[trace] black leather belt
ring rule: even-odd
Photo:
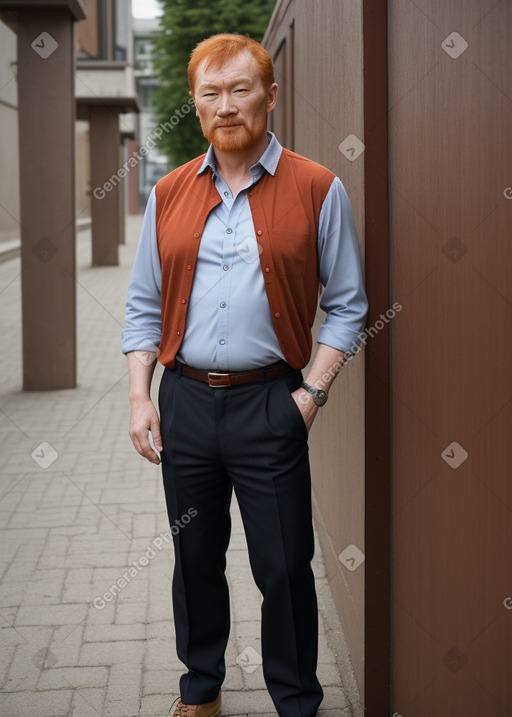
[[[225,372],[209,372],[196,369],[184,364],[181,365],[181,375],[207,383],[212,387],[227,387],[259,381],[263,378],[274,378],[291,372],[295,370],[282,360],[269,366],[249,371]]]

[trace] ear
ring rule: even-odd
[[[192,98],[194,100],[195,114],[198,118],[199,115],[195,103],[194,95],[192,90],[189,90],[189,94]]]
[[[268,92],[267,101],[267,113],[269,113],[275,108],[277,101],[278,91],[278,87],[277,83],[273,83],[270,88]]]

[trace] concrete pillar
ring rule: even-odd
[[[119,150],[120,142],[119,119],[118,109],[108,105],[92,105],[89,109],[91,158],[90,165],[92,194],[91,199],[92,239],[92,262],[93,266],[118,265],[118,246],[121,234],[120,209],[120,201],[123,179],[120,175]]]
[[[73,388],[76,384],[76,304],[75,259],[74,123],[75,118],[73,20],[69,10],[61,9],[19,10],[17,14],[20,184],[22,317],[23,327],[23,389],[32,390]]]
[[[128,214],[139,214],[139,165],[137,164],[130,172],[127,179],[128,183]],[[128,157],[131,157],[139,151],[139,144],[134,140],[128,140],[127,149],[128,147]]]
[[[119,235],[118,240],[119,244],[125,244],[125,225],[126,203],[126,180],[125,178],[120,186],[119,195],[119,202],[118,206],[119,212]],[[122,167],[124,163],[124,143],[122,140],[119,149],[119,162],[118,166]]]

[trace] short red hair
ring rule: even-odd
[[[269,89],[274,82],[274,70],[271,57],[261,44],[250,38],[236,33],[223,33],[214,35],[200,42],[192,52],[187,71],[190,88],[193,93],[197,70],[200,64],[207,58],[206,68],[212,65],[219,67],[242,52],[247,50],[254,58],[258,65],[260,77],[265,87]]]

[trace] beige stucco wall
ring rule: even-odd
[[[307,0],[279,0],[264,40],[271,54],[275,56],[284,37],[290,38],[290,25],[293,21],[293,69],[286,67],[287,77],[279,78],[283,90],[292,77],[293,85],[293,124],[294,150],[325,165],[341,178],[351,199],[362,252],[364,256],[364,218],[363,155],[351,162],[338,149],[341,142],[351,133],[363,140],[362,11],[361,2],[340,2],[336,0],[322,0],[321,7]],[[336,605],[343,627],[361,693],[364,683],[364,563],[355,570],[348,570],[337,558],[348,546],[354,544],[364,553],[364,356],[362,351],[344,369],[332,388],[328,403],[320,411],[312,430],[310,444],[314,492],[318,508],[316,524]],[[323,312],[318,310],[315,333],[323,319]]]
[[[78,220],[90,217],[90,152],[89,123],[85,121],[75,121],[75,181],[76,203],[76,214]]]
[[[16,35],[0,20],[0,160],[1,164],[0,179],[0,241],[19,237],[19,195],[18,130],[16,63]]]

